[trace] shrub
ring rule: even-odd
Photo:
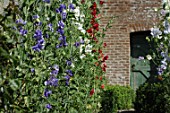
[[[110,113],[117,112],[117,110],[122,109],[129,109],[133,107],[133,103],[135,98],[135,94],[133,89],[132,89],[128,86],[122,86],[117,85],[113,86],[107,86],[102,96],[102,102],[101,113]]]
[[[145,83],[138,88],[136,92],[136,97],[135,104],[135,110],[139,113],[170,113],[170,86],[169,88],[170,82],[170,76],[169,76],[160,81],[152,83],[150,82]]]

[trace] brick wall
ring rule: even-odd
[[[111,17],[112,16],[118,16],[114,21],[111,28],[106,32],[106,37],[104,40],[107,44],[108,45],[106,49],[105,48],[105,53],[109,55],[109,58],[107,62],[107,71],[106,75],[108,79],[110,84],[112,84],[129,85],[130,81],[130,33],[132,32],[150,30],[151,27],[156,23],[158,19],[156,13],[154,12],[154,8],[161,6],[161,0],[105,0],[106,4],[105,2],[103,9],[102,7],[102,14],[101,25],[104,27]]]

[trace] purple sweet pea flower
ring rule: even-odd
[[[45,107],[48,109],[52,109],[52,106],[50,104],[46,104]]]
[[[33,37],[37,39],[38,40],[42,38],[43,37],[42,32],[41,30],[37,29],[35,32]]]
[[[35,69],[33,68],[31,68],[31,72],[34,73],[35,71]]]
[[[21,35],[25,36],[27,34],[27,30],[26,30],[21,27],[20,26],[20,30],[19,31]]]
[[[144,57],[143,56],[139,56],[138,60],[144,60]]]
[[[42,24],[42,22],[35,22],[34,25],[37,26],[41,26]]]
[[[66,5],[62,4],[61,4],[59,8],[60,12],[64,11],[62,10],[65,9],[66,9]]]
[[[35,19],[39,18],[39,15],[33,15],[33,19]]]
[[[16,24],[21,24],[26,25],[27,21],[25,21],[21,18],[16,20]]]
[[[64,35],[64,30],[62,28],[58,28],[57,31],[59,34]]]
[[[49,38],[49,36],[46,32],[45,37],[45,38]]]
[[[35,51],[41,52],[39,51],[43,49],[44,49],[44,45],[42,45],[37,43],[36,45],[31,48]]]
[[[67,75],[64,77],[66,80],[66,84],[68,87],[69,83],[70,77],[71,76]]]
[[[55,64],[54,66],[53,64],[53,67],[54,69],[59,71],[59,66]]]
[[[58,27],[63,28],[64,28],[64,22],[62,20],[58,22]]]
[[[40,51],[40,47],[39,49],[38,45],[36,45],[31,48],[35,51],[41,52]]]
[[[69,4],[69,9],[70,9],[74,10],[75,8],[73,4],[71,4],[73,3]]]
[[[44,94],[45,97],[49,97],[50,94],[52,94],[52,91],[47,89],[45,89]]]
[[[73,72],[70,70],[66,70],[66,72],[69,76],[73,76]]]
[[[67,16],[67,14],[68,13],[64,12],[62,14],[62,19],[65,20]]]
[[[74,46],[76,47],[80,46],[80,43],[79,42],[75,42]]]
[[[40,44],[44,44],[44,42],[45,42],[43,38],[37,41],[39,45]]]
[[[52,26],[52,23],[50,23],[49,25],[48,23],[49,30],[53,32],[54,30]]]
[[[82,39],[80,39],[80,44],[84,44],[84,40]]]
[[[169,34],[170,32],[170,25],[168,21],[166,19],[166,22],[165,20],[163,25],[165,28],[164,33],[167,34]]]
[[[67,60],[66,63],[68,66],[71,66],[72,62],[69,60]]]
[[[162,35],[162,32],[158,29],[160,28],[151,28],[151,35],[154,37],[159,37],[157,36]]]
[[[52,72],[50,74],[55,76],[58,75],[58,70],[52,70]]]
[[[51,76],[49,80],[49,85],[54,86],[58,86],[58,79],[53,76]]]
[[[50,3],[50,0],[43,0],[43,2]]]

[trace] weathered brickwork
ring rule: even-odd
[[[130,33],[132,32],[150,30],[150,29],[158,20],[158,18],[155,12],[154,13],[154,8],[160,7],[161,5],[161,0],[105,0],[105,2],[104,6],[102,10],[102,16],[103,14],[101,21],[102,26],[105,26],[112,16],[118,16],[114,21],[111,28],[106,32],[106,37],[104,40],[107,44],[108,45],[106,49],[105,48],[105,53],[109,55],[109,58],[107,62],[107,71],[106,75],[108,79],[110,84],[112,84],[129,85],[130,81]]]

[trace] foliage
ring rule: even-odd
[[[170,96],[170,86],[169,88],[170,82],[170,77],[168,76],[169,77],[165,77],[163,81],[162,78],[158,78],[157,82],[147,82],[142,85],[137,89],[136,93],[135,106],[135,110],[139,113],[169,113],[170,111],[170,100],[169,102]]]
[[[137,89],[136,94],[135,106],[135,110],[139,113],[166,113],[165,110],[164,106],[165,106],[164,90],[161,83],[145,83],[138,88],[140,89]]]
[[[75,0],[71,1],[62,0],[58,1],[52,0],[19,0],[19,5],[16,5],[12,0],[6,10],[5,15],[1,15],[1,34],[0,44],[3,45],[0,49],[1,53],[1,61],[4,61],[0,65],[0,89],[1,87],[0,94],[1,94],[0,101],[0,111],[13,113],[14,112],[20,113],[27,112],[36,112],[41,113],[45,112],[60,113],[61,111],[64,113],[74,113],[83,112],[87,113],[98,112],[100,107],[100,94],[103,90],[105,81],[104,74],[106,70],[106,66],[105,62],[108,58],[108,56],[102,53],[104,33],[109,26],[110,28],[110,23],[99,33],[99,22],[100,16],[98,15],[100,12],[99,8],[105,2],[101,1],[79,1]],[[103,79],[95,79],[99,77]]]
[[[148,41],[150,42],[154,42],[154,50],[152,50],[153,53],[151,57],[154,62],[157,66],[158,67],[157,69],[158,73],[148,82],[139,87],[136,94],[135,109],[140,113],[168,113],[170,112],[169,107],[170,109],[170,104],[169,97],[170,99],[169,86],[169,82],[170,78],[169,74],[170,64],[169,66],[170,59],[169,55],[170,55],[169,49],[170,43],[169,39],[170,37],[170,17],[169,19],[170,12],[169,14],[170,9],[170,5],[169,0],[163,0],[162,3],[163,3],[161,8],[160,9],[156,9],[157,12],[160,20],[159,23],[152,28],[151,29],[151,34],[152,36],[150,40],[148,37]]]
[[[101,113],[113,113],[113,112],[117,113],[117,110],[120,110],[133,108],[133,103],[135,98],[135,94],[134,90],[129,87],[130,86],[124,86],[115,85],[111,86],[107,86],[104,92],[103,93],[102,98],[102,102]]]

